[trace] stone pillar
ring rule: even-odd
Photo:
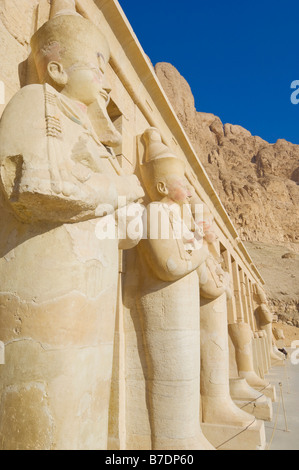
[[[228,321],[229,323],[233,323],[237,321],[237,311],[236,300],[234,295],[231,295],[227,300]],[[232,283],[233,278],[232,261],[229,251],[225,250],[222,254],[226,268],[226,270],[229,274]]]
[[[254,342],[256,350],[257,358],[258,371],[258,375],[262,378],[264,378],[265,374],[264,368],[263,355],[261,340],[261,336],[259,331],[258,331],[254,333]]]
[[[254,286],[251,280],[249,280],[249,286],[250,300],[252,307],[252,330],[253,332],[257,331],[257,324],[255,315],[255,311],[254,294]]]
[[[119,266],[118,289],[114,342],[113,363],[110,400],[109,412],[108,441],[108,450],[118,450],[126,448],[125,431],[125,421],[126,423],[125,412],[126,408],[125,379],[126,369],[125,371],[124,323],[123,300],[123,286],[124,264],[124,253],[121,249],[119,252]]]
[[[246,290],[245,274],[243,270],[241,269],[239,269],[239,273],[240,285],[242,302],[244,314],[244,322],[249,324],[250,325],[251,325],[250,320],[250,312]]]
[[[241,289],[240,279],[239,274],[239,269],[238,264],[234,259],[232,262],[232,272],[233,276],[234,294],[235,300],[237,315],[237,321],[240,322],[244,322],[244,309],[242,300]]]
[[[254,370],[259,377],[261,376],[259,366],[259,359],[258,348],[256,339],[259,333],[255,332],[252,337],[252,344],[253,358]]]
[[[245,273],[245,286],[247,301],[249,312],[249,323],[251,327],[252,331],[255,331],[254,314],[254,309],[252,295],[251,290],[250,281],[247,275]]]
[[[265,359],[265,373],[268,374],[271,366],[270,357],[270,351],[269,351],[267,335],[266,331],[261,330],[263,335],[263,343]]]
[[[235,351],[230,336],[228,337],[229,347],[229,358],[230,378],[234,378],[238,377],[238,373],[235,355]],[[235,296],[231,295],[227,297],[227,309],[228,323],[233,323],[237,322],[237,312]],[[223,250],[222,254],[226,270],[229,274],[231,289],[231,293],[235,292],[234,291],[233,286],[232,259],[232,258],[228,250]]]

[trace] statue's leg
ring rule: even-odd
[[[205,439],[200,429],[199,392],[200,381],[199,370],[199,307],[198,282],[196,272],[176,282],[169,284],[157,283],[157,289],[143,294],[139,302],[139,310],[142,316],[144,343],[148,367],[146,380],[152,436],[152,449],[175,450],[194,449],[203,450],[212,448],[211,444]]]
[[[229,381],[229,361],[228,338],[227,317],[226,294],[224,294],[215,300],[201,299],[200,325],[201,343],[201,391],[203,423],[224,424],[234,426],[246,426],[252,423],[254,419],[251,415],[239,409],[234,403],[230,396]]]
[[[252,346],[253,334],[249,325],[245,323],[237,323],[229,325],[229,332],[236,351],[236,359],[240,378],[245,378],[248,384],[254,388],[258,388],[262,389],[268,386],[269,382],[265,380],[260,378],[256,373],[254,369],[253,358],[253,353]]]
[[[275,353],[272,342],[272,325],[270,322],[269,324],[263,325],[262,324],[261,329],[265,331],[267,335],[268,346],[269,346],[270,351],[271,365],[276,365],[285,363],[284,362],[284,358]]]
[[[118,258],[117,241],[100,246],[97,239],[92,250],[90,226],[86,223],[80,226],[82,233],[77,226],[72,228],[72,240],[63,228],[32,238],[15,248],[15,256],[9,263],[0,261],[0,270],[5,266],[8,279],[1,284],[5,286],[0,296],[0,323],[1,339],[5,344],[5,365],[0,365],[0,448],[18,450],[74,450],[107,449],[108,419],[113,352],[117,285]],[[8,276],[10,269],[15,273],[15,277]],[[90,242],[86,243],[85,235]]]

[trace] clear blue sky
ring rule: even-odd
[[[292,104],[290,98],[292,93],[291,84],[294,80],[299,80],[299,0],[270,1],[266,0],[239,1],[235,0],[151,0],[119,0],[122,7],[136,34],[145,52],[150,58],[154,65],[158,62],[171,62],[189,82],[195,98],[195,104],[198,111],[209,112],[219,116],[224,123],[238,124],[249,130],[253,135],[258,135],[273,144],[280,137],[299,145],[299,105]]]

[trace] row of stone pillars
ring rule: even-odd
[[[232,285],[232,297],[227,299],[228,315],[228,321],[230,336],[234,349],[238,372],[240,377],[245,377],[249,385],[261,391],[275,401],[276,397],[275,389],[264,379],[273,365],[271,361],[271,351],[267,333],[260,328],[259,322],[255,314],[258,305],[255,298],[255,292],[257,288],[257,284],[250,278],[238,263],[222,245],[220,249],[225,266],[226,271],[230,274]],[[272,334],[272,325],[269,326]]]
[[[229,323],[244,322],[250,325],[252,331],[256,331],[257,327],[254,315],[253,286],[253,284],[246,274],[238,264],[236,260],[233,259],[229,252],[226,250],[221,253],[224,260],[226,270],[230,273],[233,285],[233,294],[232,298],[228,300],[228,319]]]

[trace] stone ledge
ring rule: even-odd
[[[273,418],[273,408],[271,399],[268,397],[264,397],[250,402],[242,400],[234,400],[235,404],[241,409],[246,412],[253,415],[257,419],[271,422]]]
[[[208,441],[212,443],[217,450],[266,450],[266,439],[264,422],[262,421],[256,420],[252,425],[247,428],[243,429],[241,427],[225,425],[209,424],[202,423],[201,426],[203,432]]]

